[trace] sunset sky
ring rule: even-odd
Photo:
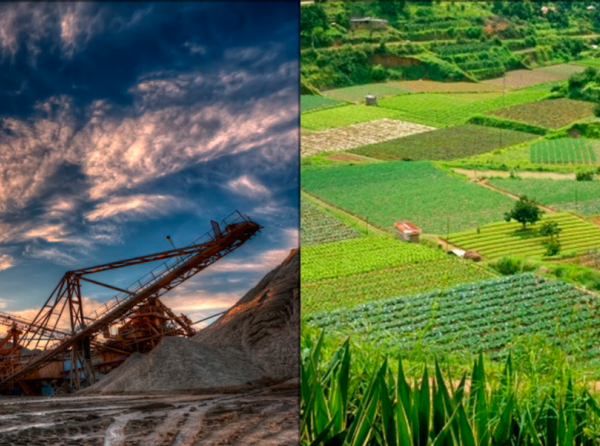
[[[195,319],[227,309],[298,245],[298,42],[297,5],[292,3],[210,3],[100,4],[78,3],[1,4],[0,13],[0,310],[32,318],[66,271],[172,248],[165,237],[169,234],[177,246],[183,246],[210,229],[210,219],[222,219],[236,209],[248,215],[265,227],[261,235],[166,296],[163,302]],[[122,270],[111,277],[113,285],[126,286],[147,269]],[[115,294],[83,289],[88,310]]]

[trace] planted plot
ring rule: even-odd
[[[400,162],[366,164],[351,166],[317,167],[305,168],[301,174],[302,187],[309,192],[383,228],[391,230],[395,221],[402,220],[410,220],[426,232],[442,234],[473,228],[484,224],[502,219],[504,213],[513,206],[514,200],[500,193],[479,186],[466,180],[449,175],[424,162]]]
[[[418,124],[390,119],[383,119],[375,121],[362,123],[344,127],[324,130],[314,132],[301,138],[301,156],[307,156],[314,155],[321,152],[328,151],[339,151],[388,140],[414,134],[428,132],[434,128]]]
[[[529,70],[514,70],[506,72],[504,76],[484,81],[483,84],[498,86],[505,86],[508,88],[520,88],[527,87],[539,84],[566,80],[573,74],[583,71],[584,68],[574,65],[563,64]]]
[[[315,95],[301,95],[301,112],[306,112],[326,108],[342,105],[344,104],[344,102],[329,98]]]
[[[432,249],[425,246],[407,243],[390,237],[371,236],[357,238],[334,243],[309,246],[302,249],[301,264],[301,277],[303,282],[342,277],[360,273],[412,263],[426,262],[446,257],[441,251]]]
[[[359,105],[344,106],[321,110],[301,115],[301,126],[313,130],[322,130],[330,128],[342,127],[365,122],[388,118],[392,119],[401,118],[400,114],[392,110],[384,109],[380,107]]]
[[[548,128],[552,128],[557,129],[584,118],[593,116],[596,104],[589,102],[562,98],[517,105],[489,112],[489,114],[511,120]]]
[[[395,296],[399,294],[422,292],[450,287],[460,283],[487,279],[494,277],[491,273],[477,266],[473,263],[455,258],[443,258],[419,263],[413,263],[340,277],[301,283],[302,309],[304,315],[312,312],[352,306],[361,303]]]
[[[310,325],[343,334],[358,337],[366,343],[376,343],[379,353],[395,356],[415,348],[421,349],[425,347],[438,352],[466,351],[476,353],[483,351],[495,356],[504,356],[509,352],[512,343],[523,337],[540,336],[581,360],[592,360],[600,357],[600,347],[596,344],[600,333],[600,299],[564,282],[546,280],[529,273],[486,281],[464,284],[445,290],[403,296],[395,298],[362,304],[352,308],[317,313],[308,316],[307,321]]]
[[[378,98],[382,98],[388,96],[392,96],[411,93],[411,90],[403,87],[391,84],[373,83],[372,84],[360,85],[336,89],[328,90],[322,93],[327,97],[343,101],[352,102],[364,102],[367,95],[374,95]]]
[[[592,215],[598,212],[586,211],[587,208],[591,209],[600,205],[600,181],[549,180],[545,179],[523,179],[519,180],[503,179],[494,179],[489,181],[491,184],[517,195],[526,195],[541,203],[557,209],[565,209],[574,210],[578,208],[579,212],[588,215]]]
[[[399,160],[403,159],[420,160],[450,160],[467,157],[491,151],[495,149],[521,143],[538,137],[528,133],[467,124],[462,126],[441,129],[361,147],[351,151],[355,153],[383,160]]]
[[[301,246],[339,241],[361,236],[360,232],[354,228],[350,227],[309,200],[301,198]]]
[[[508,106],[537,101],[543,98],[549,93],[549,89],[512,91],[504,95],[498,93],[458,94],[438,94],[430,93],[409,95],[383,99],[379,102],[380,106],[398,111],[400,114],[400,118],[437,127],[453,126],[463,124],[474,115]]]
[[[561,139],[545,140],[536,143],[530,146],[531,162],[545,164],[597,164],[600,157],[600,141],[581,138],[559,138]]]
[[[443,82],[427,80],[416,80],[414,81],[401,81],[391,82],[391,84],[416,92],[444,93],[467,92],[486,92],[501,91],[503,90],[502,86],[481,83],[465,82]]]
[[[486,258],[491,260],[514,255],[532,257],[544,257],[547,249],[545,243],[546,238],[539,234],[539,230],[543,222],[550,221],[557,222],[561,231],[558,238],[561,245],[561,253],[582,253],[594,248],[600,248],[600,227],[567,213],[557,213],[555,214],[545,214],[542,221],[524,230],[519,223],[515,222],[508,223],[503,221],[481,226],[477,229],[451,234],[449,238],[449,242],[464,249],[475,250]]]

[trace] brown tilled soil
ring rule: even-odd
[[[257,391],[238,394],[220,395],[83,396],[44,398],[10,398],[0,399],[0,446],[160,446],[262,445],[269,446],[299,446],[299,416],[298,383],[294,382]]]

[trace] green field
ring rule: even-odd
[[[347,106],[337,107],[313,112],[301,115],[301,126],[313,130],[322,130],[330,128],[342,127],[364,122],[387,118],[396,119],[401,119],[400,113],[393,110],[389,110],[379,107],[359,105],[349,105]]]
[[[403,159],[422,160],[450,160],[467,157],[538,138],[537,135],[516,131],[466,124],[462,126],[446,128],[404,137],[362,147],[352,150],[351,152],[383,160],[399,160]]]
[[[312,312],[352,306],[361,303],[395,296],[399,294],[421,292],[450,287],[461,283],[478,280],[483,280],[493,277],[491,273],[479,267],[472,262],[450,257],[446,257],[419,263],[404,263],[398,266],[386,268],[339,277],[307,282],[303,281],[301,285],[302,313],[307,314]]]
[[[561,138],[559,139],[545,140],[532,144],[530,148],[531,162],[545,164],[596,164],[600,158],[600,141],[582,138]]]
[[[407,243],[390,237],[380,236],[369,236],[332,243],[309,246],[302,249],[301,264],[301,278],[303,282],[341,277],[405,264],[426,263],[433,260],[444,258],[445,254],[440,251],[421,245]]]
[[[520,223],[502,221],[482,226],[477,229],[451,234],[449,238],[449,242],[464,249],[474,250],[489,260],[500,258],[506,256],[523,256],[539,258],[545,256],[546,248],[544,242],[545,238],[540,235],[538,230],[544,221],[556,221],[562,230],[559,236],[561,247],[561,253],[583,253],[595,248],[600,248],[600,227],[589,222],[576,217],[568,213],[556,213],[554,214],[545,214],[540,222],[523,230]]]
[[[339,241],[357,237],[362,235],[359,231],[354,228],[349,226],[320,207],[308,199],[301,198],[301,246]]]
[[[502,219],[504,212],[512,208],[514,200],[501,194],[482,187],[446,173],[425,162],[401,162],[395,162],[327,167],[310,166],[303,169],[301,176],[302,187],[309,192],[366,220],[386,229],[392,229],[394,222],[400,220],[409,220],[419,226],[426,232],[442,234],[464,230]]]
[[[496,110],[490,111],[489,114],[503,118],[547,128],[557,129],[563,127],[581,119],[592,116],[596,107],[595,103],[562,98],[522,104]]]
[[[373,83],[371,84],[360,85],[324,91],[323,94],[327,97],[343,101],[352,102],[365,102],[365,95],[374,95],[379,99],[388,96],[393,96],[413,93],[409,89],[394,85],[381,83]]]
[[[534,199],[540,203],[550,206],[559,210],[576,210],[585,215],[594,215],[600,213],[600,181],[549,180],[543,179],[523,179],[519,180],[503,179],[490,179],[490,183],[505,190],[518,195],[526,195]]]
[[[329,98],[316,95],[301,95],[300,107],[302,112],[314,111],[320,109],[338,106],[344,104],[344,102]]]
[[[480,93],[450,94],[430,93],[407,95],[383,99],[379,101],[380,107],[396,110],[401,114],[399,119],[403,119],[437,127],[443,127],[463,124],[474,115],[508,106],[541,100],[549,93],[549,89],[542,88],[538,89],[527,89],[511,91],[504,95],[497,93]]]
[[[307,322],[314,327],[327,328],[329,333],[359,337],[362,343],[376,344],[378,353],[397,356],[413,349],[429,348],[440,353],[454,353],[458,351],[488,352],[493,356],[504,356],[519,338],[539,336],[582,361],[588,361],[600,358],[600,348],[597,341],[600,335],[600,299],[565,282],[547,280],[531,274],[522,274],[498,279],[460,285],[446,290],[402,296],[395,298],[362,304],[352,308],[317,313],[308,316]]]

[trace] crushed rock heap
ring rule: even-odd
[[[293,250],[284,262],[268,274],[234,306],[209,327],[201,331],[192,339],[167,337],[147,355],[134,354],[123,364],[91,387],[85,389],[82,393],[136,393],[184,391],[189,390],[216,391],[220,389],[233,389],[266,380],[283,381],[299,377],[299,338],[300,328],[299,275],[300,271],[299,250]]]
[[[267,376],[280,380],[285,380],[299,377],[300,292],[300,254],[298,249],[292,251],[284,262],[268,274],[233,307],[213,324],[201,331],[193,338],[196,342],[209,346],[229,346],[243,351],[252,362],[266,372]]]

